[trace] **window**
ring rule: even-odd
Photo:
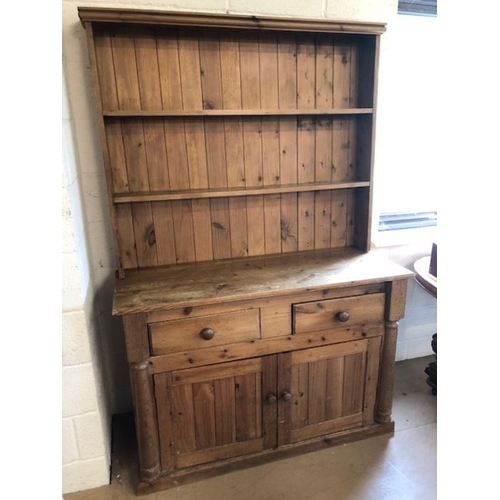
[[[436,226],[437,224],[437,214],[436,210],[431,212],[406,213],[386,214],[380,214],[379,221],[379,231],[387,231]]]
[[[381,47],[374,175],[374,213],[372,231],[375,245],[390,241],[396,244],[405,244],[409,241],[414,241],[419,231],[429,235],[436,231],[438,196],[437,172],[444,166],[440,163],[438,152],[439,137],[446,125],[439,120],[440,98],[436,85],[440,73],[439,46],[437,16],[397,15],[381,39]]]
[[[403,14],[431,15],[436,16],[437,14],[437,0],[399,0],[398,5],[398,14]]]

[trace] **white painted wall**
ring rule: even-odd
[[[78,144],[74,137],[75,123],[67,98],[66,86],[63,78],[62,131],[63,135],[62,204],[62,393],[62,465],[63,493],[109,483],[111,413],[103,368],[106,364],[102,360],[101,333],[96,316],[94,300],[96,296],[87,247],[87,219],[81,199],[82,172],[79,163]]]
[[[104,1],[62,0],[63,93],[63,256],[63,299],[62,314],[63,336],[63,413],[62,418],[63,448],[62,482],[63,493],[93,488],[109,482],[111,415],[131,410],[131,399],[121,322],[110,315],[115,266],[102,160],[91,91],[85,34],[77,15],[77,6],[122,7],[308,17],[324,17],[352,20],[388,22],[388,31],[397,21],[397,0],[254,0],[128,0]],[[401,323],[397,354],[398,360],[431,354],[430,336],[436,329],[436,302],[411,283],[408,298],[407,316]],[[401,127],[401,122],[395,124],[382,106],[390,100],[392,75],[398,68],[392,68],[387,43],[402,43],[384,34],[382,40],[379,122],[384,120],[384,133],[378,133],[377,149],[391,148],[391,127]],[[429,252],[432,239],[409,246],[378,248],[392,259],[409,267],[415,259]],[[377,156],[376,170],[384,171],[384,157],[381,162]]]

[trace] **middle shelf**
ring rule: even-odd
[[[324,116],[349,115],[361,115],[365,114],[369,115],[373,113],[373,108],[335,108],[313,109],[309,108],[297,109],[212,109],[207,102],[206,108],[197,110],[181,109],[109,109],[103,110],[103,117],[190,117],[194,116],[203,117],[215,117],[234,116],[238,117],[249,116]]]
[[[347,182],[317,183],[277,185],[257,187],[239,188],[207,189],[197,189],[155,192],[141,192],[123,193],[115,194],[113,199],[114,203],[147,202],[176,200],[197,199],[218,198],[261,195],[321,191],[346,189],[364,187],[370,187],[370,181],[345,181]]]
[[[113,194],[117,203],[134,200],[145,201],[144,194],[160,200],[215,197],[338,189],[368,186],[359,182],[371,181],[371,169],[373,114],[355,114],[335,116],[292,116],[176,117],[107,117],[104,126],[107,150],[106,158],[111,176]]]

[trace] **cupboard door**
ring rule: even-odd
[[[279,359],[280,385],[278,441],[279,445],[289,444],[373,423],[381,340],[381,336],[368,339],[303,350],[284,354]]]
[[[276,445],[276,400],[268,396],[276,394],[276,355],[267,357],[174,371],[155,375],[155,389],[157,401],[162,469],[164,471],[192,466],[261,451]]]

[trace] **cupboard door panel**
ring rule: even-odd
[[[197,383],[193,384],[193,392],[194,424],[196,439],[196,449],[214,448],[216,440],[215,429],[215,398],[213,381],[207,382]]]
[[[218,424],[215,430],[215,440],[217,446],[226,445],[236,441],[236,433],[235,400],[235,396],[233,388],[232,377],[214,380],[215,402],[214,400],[215,416],[215,420]]]
[[[276,406],[263,401],[276,386],[276,356],[269,356],[265,359],[255,359],[197,368],[174,371],[167,375],[163,373],[155,375],[158,415],[164,415],[165,419],[160,419],[160,436],[162,455],[162,464],[165,471],[174,462],[177,469],[260,451],[275,444],[269,425],[276,421],[271,412],[276,412]],[[171,410],[172,423],[166,424],[166,417]],[[268,422],[263,424],[264,404]]]
[[[378,357],[380,346],[380,338],[326,346],[284,354],[281,366],[289,366],[289,379],[282,382],[283,392],[291,394],[291,399],[280,398],[280,413],[283,417],[278,430],[280,443],[288,444],[372,423],[376,388],[376,371],[378,367]]]

